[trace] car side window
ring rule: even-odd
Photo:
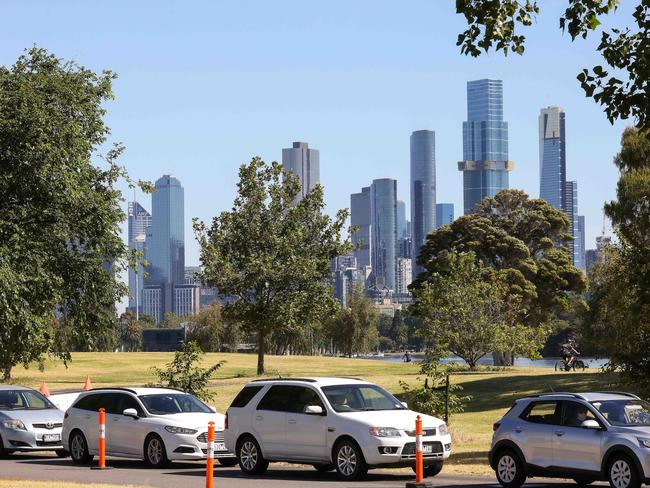
[[[244,387],[235,398],[230,406],[237,408],[242,408],[246,406],[252,399],[264,386],[258,385]]]
[[[287,409],[289,400],[292,393],[293,387],[285,385],[273,385],[264,396],[257,406],[257,410],[282,411],[288,411]]]
[[[559,425],[559,414],[560,406],[558,401],[544,401],[542,402],[532,402],[524,411],[520,417],[521,419],[531,423],[540,424]]]
[[[122,415],[125,409],[136,409],[138,416],[143,416],[144,414],[143,410],[135,398],[127,394],[117,394],[115,404],[115,412],[109,412],[114,413]]]
[[[323,410],[325,412],[324,406],[317,392],[310,388],[306,387],[297,387],[292,387],[292,391],[289,398],[288,407],[288,411],[294,413],[304,413],[306,407],[311,405],[316,406],[320,406]]]
[[[84,410],[97,410],[96,406],[99,395],[95,394],[90,394],[92,395],[87,395],[79,399],[73,406],[76,408]]]
[[[584,421],[589,420],[593,420],[600,423],[594,414],[586,405],[577,402],[569,401],[565,401],[562,416],[562,426],[581,428]]]

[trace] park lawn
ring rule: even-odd
[[[613,389],[617,376],[594,369],[576,373],[556,372],[550,369],[526,367],[512,367],[503,371],[453,374],[451,382],[460,385],[465,389],[457,394],[473,397],[465,403],[465,412],[453,416],[450,420],[454,453],[444,470],[448,474],[493,475],[487,463],[487,453],[490,444],[493,423],[504,414],[516,399],[525,395],[556,391],[581,391]],[[113,386],[140,386],[156,380],[151,371],[152,366],[162,367],[173,358],[173,353],[73,353],[72,360],[67,370],[60,361],[47,361],[44,373],[34,368],[26,370],[20,367],[13,370],[13,382],[35,387],[45,382],[51,391],[81,389],[87,374],[91,379],[94,387]],[[419,367],[413,363],[311,356],[266,356],[266,368],[268,377],[309,376],[345,376],[358,377],[378,384],[396,394],[401,393],[400,381],[416,385]],[[211,385],[217,394],[210,403],[223,413],[244,384],[255,378],[257,356],[253,354],[215,354],[205,354],[203,365],[207,366],[220,361],[226,361],[216,373]]]

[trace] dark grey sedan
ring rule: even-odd
[[[55,406],[44,396],[39,392],[30,388],[13,385],[0,385],[0,457],[16,451],[37,451],[52,450],[62,457],[68,454],[63,449],[61,441],[61,433],[64,413]]]

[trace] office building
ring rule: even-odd
[[[404,294],[409,293],[408,287],[412,282],[413,277],[412,266],[412,260],[409,258],[403,258],[399,257],[401,258],[397,258],[396,273],[396,294]]]
[[[544,199],[558,209],[564,209],[564,198],[566,179],[566,146],[565,113],[561,107],[548,107],[540,110],[539,121],[539,154],[540,176],[540,198]]]
[[[174,313],[179,316],[182,317],[190,316],[198,313],[200,309],[200,286],[196,284],[179,284],[174,286],[173,290],[174,294]]]
[[[334,277],[334,296],[341,304],[343,308],[348,307],[349,302],[349,298],[354,289],[358,287],[365,288],[365,276],[364,271],[356,268],[341,268],[336,271]]]
[[[436,182],[435,159],[435,132],[428,130],[419,130],[413,132],[410,137],[410,182],[411,214],[412,262],[416,263],[421,248],[425,241],[427,235],[436,227]],[[412,267],[414,276],[422,270],[416,265]]]
[[[463,185],[464,213],[468,215],[485,197],[492,197],[500,191],[509,187],[509,172],[513,170],[515,164],[508,159],[508,123],[503,120],[503,84],[501,80],[484,79],[467,82],[467,121],[463,122],[463,161],[458,162],[458,169],[463,172]]]
[[[304,142],[294,142],[292,148],[286,148],[282,150],[282,159],[283,169],[294,174],[299,178],[301,185],[301,191],[295,200],[296,202],[301,199],[319,183],[320,179],[320,173],[319,150],[308,148],[308,143]]]
[[[390,178],[374,179],[371,186],[372,248],[372,268],[375,285],[379,288],[385,288],[394,291],[396,284],[397,223],[397,183],[395,179]]]
[[[436,221],[437,227],[444,225],[450,225],[454,220],[454,203],[437,203],[436,206]]]
[[[398,200],[397,203],[397,233],[398,239],[406,237],[407,233],[406,205],[404,201]]]
[[[156,324],[160,323],[163,320],[165,311],[163,306],[165,299],[165,285],[145,285],[142,290],[142,314],[151,317]]]
[[[198,279],[198,275],[201,270],[200,266],[186,266],[184,269],[184,279],[183,284],[200,284],[200,281]]]
[[[357,232],[352,236],[352,243],[355,247],[354,255],[357,259],[357,266],[360,268],[371,266],[372,252],[371,223],[371,194],[370,187],[363,187],[360,193],[351,194],[350,204],[351,214],[351,226],[358,228]]]
[[[136,201],[128,203],[128,244],[130,250],[134,250],[141,254],[137,259],[136,267],[129,266],[128,274],[129,292],[129,309],[135,312],[138,307],[137,313],[139,314],[142,310],[142,289],[144,285],[144,269],[141,263],[145,253],[146,230],[151,224],[151,214]]]
[[[576,251],[575,266],[585,272],[586,272],[585,252],[585,216],[578,215],[577,220],[576,247]]]
[[[577,262],[578,256],[579,243],[578,234],[578,187],[576,181],[567,181],[565,187],[563,199],[564,210],[568,217],[570,226],[569,233],[574,239],[570,245],[573,264],[577,267],[579,263]]]

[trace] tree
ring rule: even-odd
[[[158,325],[159,328],[178,328],[182,327],[182,323],[186,320],[185,319],[172,312],[166,312],[163,319]]]
[[[195,341],[204,352],[217,352],[224,348],[230,351],[236,351],[241,339],[240,329],[237,323],[229,324],[224,322],[221,312],[221,307],[216,301],[194,316],[189,318],[188,331],[188,340]]]
[[[244,331],[256,335],[258,356],[257,373],[264,374],[264,357],[271,336],[281,334],[301,334],[309,324],[316,323],[330,314],[336,305],[329,286],[331,258],[351,252],[350,238],[342,239],[342,231],[348,214],[347,210],[339,210],[334,219],[324,214],[323,188],[318,185],[299,201],[295,202],[300,190],[300,181],[291,173],[282,171],[281,165],[275,162],[267,164],[256,156],[248,165],[242,165],[239,174],[238,193],[231,211],[226,211],[214,218],[209,228],[202,222],[195,220],[194,227],[200,246],[202,268],[201,281],[218,289],[220,293],[237,297],[236,301],[223,306],[223,315],[227,321],[241,324]]]
[[[613,29],[609,32],[603,31],[597,49],[603,57],[607,70],[600,66],[582,70],[577,77],[586,95],[602,105],[610,122],[631,117],[636,120],[636,126],[641,129],[650,128],[650,88],[649,84],[650,34],[650,0],[633,0],[637,2],[633,16],[635,25],[622,29]],[[522,55],[525,49],[525,36],[518,33],[520,28],[531,26],[539,10],[536,0],[456,0],[457,12],[464,15],[469,28],[458,36],[457,45],[461,47],[461,52],[475,57],[493,48],[504,53],[512,52]],[[598,30],[602,17],[615,11],[619,2],[615,0],[569,0],[567,8],[559,20],[561,31],[568,31],[572,41],[579,37],[586,38],[590,32]]]
[[[183,341],[180,351],[176,351],[172,362],[168,363],[164,370],[153,366],[152,371],[158,378],[161,385],[166,388],[172,388],[180,390],[193,395],[202,400],[209,401],[216,395],[208,389],[208,384],[215,371],[219,369],[225,362],[221,361],[208,368],[201,368],[197,366],[200,362],[204,353],[198,345],[192,341]]]
[[[0,365],[4,381],[10,380],[12,368],[18,364],[26,365],[50,353],[69,360],[69,344],[78,344],[89,350],[97,349],[104,337],[113,336],[117,323],[114,305],[126,292],[126,287],[118,278],[119,272],[125,269],[128,250],[121,237],[120,224],[126,217],[121,207],[121,195],[115,183],[129,175],[116,163],[124,147],[117,145],[107,152],[101,167],[92,162],[110,133],[103,120],[106,111],[103,104],[113,97],[111,85],[115,75],[108,71],[98,74],[72,62],[59,59],[42,49],[35,47],[25,52],[12,67],[0,67],[0,236]],[[56,347],[52,324],[56,318],[69,336],[61,349]],[[150,190],[150,185],[142,184],[143,189]]]
[[[378,321],[378,312],[372,301],[366,297],[362,286],[356,286],[350,294],[347,308],[342,308],[337,315],[331,322],[329,333],[336,348],[349,357],[356,354],[369,352],[377,343],[378,335],[377,325]]]
[[[519,324],[521,299],[516,299],[509,295],[509,284],[503,271],[492,274],[488,280],[485,265],[472,253],[451,253],[448,257],[448,272],[444,274],[433,274],[428,281],[416,290],[411,310],[424,322],[425,327],[421,332],[429,344],[439,351],[448,351],[462,358],[474,370],[480,359],[491,351],[525,354],[531,357],[538,356],[546,333],[542,328],[532,329]]]
[[[395,312],[391,325],[389,332],[389,336],[392,340],[397,348],[400,349],[408,347],[408,328],[404,321],[402,314],[402,311],[398,309]]]

